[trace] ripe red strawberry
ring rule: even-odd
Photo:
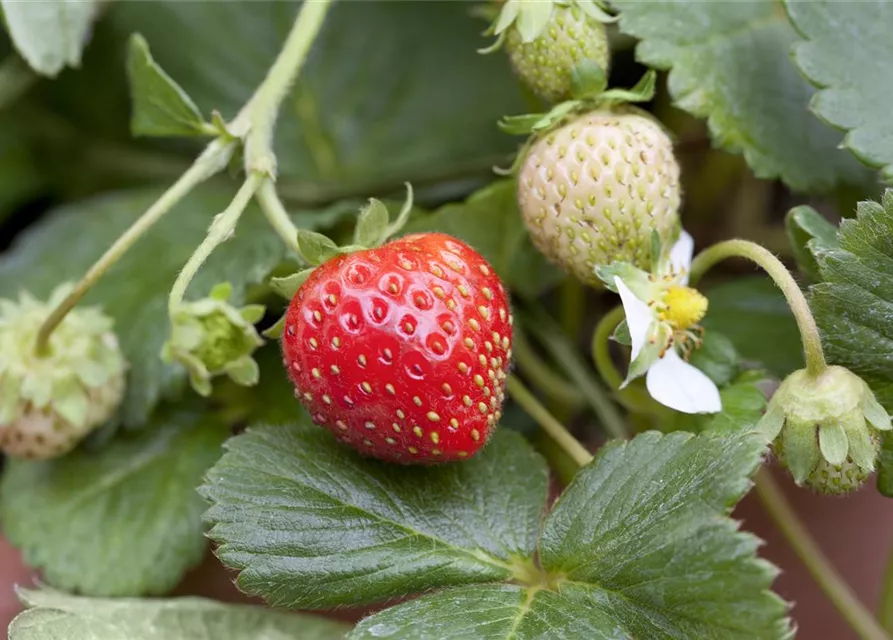
[[[427,464],[470,457],[482,448],[500,420],[504,385],[511,357],[512,319],[505,288],[483,257],[461,241],[444,234],[428,233],[408,236],[382,246],[336,257],[318,267],[297,291],[287,311],[282,342],[285,363],[296,388],[296,396],[305,404],[314,421],[366,455],[407,464]]]

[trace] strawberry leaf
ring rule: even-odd
[[[202,114],[192,100],[172,78],[153,60],[146,41],[140,34],[134,34],[130,40],[127,68],[132,100],[131,131],[134,136],[186,136],[207,134],[209,129],[214,129],[205,123]]]
[[[837,246],[837,228],[811,207],[803,205],[794,208],[789,211],[785,219],[787,235],[799,268],[812,281],[818,280],[818,265],[815,260],[814,251],[820,248],[832,248]]]
[[[759,541],[750,534],[738,532],[736,523],[727,517],[730,508],[750,489],[750,476],[758,467],[766,446],[757,434],[659,434],[651,431],[628,442],[608,444],[591,463],[581,470],[546,519],[537,550],[546,575],[529,587],[519,584],[487,585],[449,589],[392,607],[363,620],[349,636],[350,640],[363,640],[382,637],[455,639],[473,637],[498,639],[554,637],[579,638],[668,638],[779,639],[792,637],[786,604],[769,590],[777,569],[755,556]]]
[[[893,49],[887,36],[893,29],[893,6],[886,2],[857,3],[818,1],[814,2],[794,2],[786,0],[785,5],[791,20],[807,41],[795,44],[793,58],[796,65],[819,90],[810,102],[810,108],[817,116],[831,125],[847,132],[842,144],[867,165],[880,168],[886,182],[893,181],[893,131],[887,106],[893,83],[889,70],[893,60]]]
[[[803,354],[797,326],[784,297],[772,281],[764,277],[744,277],[706,290],[709,301],[708,311],[702,323],[708,335],[714,331],[721,334],[731,342],[743,360],[763,366],[776,376],[782,378],[793,371],[803,367]]]
[[[838,246],[816,246],[815,253],[821,282],[810,288],[810,304],[821,332],[826,355],[831,362],[845,366],[865,379],[888,411],[893,410],[893,364],[889,356],[893,346],[893,190],[886,190],[882,203],[863,202],[858,205],[857,218],[842,221],[837,236]]]
[[[240,571],[236,584],[245,592],[261,596],[274,606],[317,608],[372,602],[440,587],[507,580],[517,559],[532,556],[546,496],[547,482],[546,465],[518,435],[503,429],[479,455],[466,462],[426,468],[391,465],[364,458],[334,440],[330,433],[311,424],[295,402],[294,412],[302,417],[288,426],[256,426],[228,442],[226,455],[209,472],[202,493],[213,504],[205,517],[214,525],[208,535],[219,544],[217,554],[225,564]]]
[[[467,3],[437,2],[343,2],[332,8],[299,78],[284,102],[275,132],[279,185],[284,194],[315,202],[394,191],[405,181],[433,183],[448,180],[465,181],[468,175],[489,176],[493,164],[503,162],[516,145],[492,125],[502,114],[521,112],[524,103],[505,56],[478,56],[481,24],[469,18]],[[204,114],[217,108],[226,119],[232,119],[270,68],[299,9],[300,3],[233,3],[153,2],[112,4],[101,26],[110,40],[121,42],[137,30],[151,43],[154,59],[189,94]],[[112,52],[101,63],[116,71],[123,65]],[[437,25],[436,29],[419,29],[425,25]]]
[[[742,153],[758,178],[782,178],[792,188],[799,191],[827,191],[842,183],[860,184],[866,181],[867,173],[849,154],[837,148],[842,136],[805,111],[814,91],[789,60],[789,49],[798,37],[775,3],[768,0],[746,0],[732,4],[691,0],[656,3],[633,0],[618,0],[612,4],[621,13],[620,30],[641,39],[636,54],[641,61],[656,68],[670,71],[668,82],[669,92],[678,106],[699,117],[707,118],[714,141],[727,150]],[[846,66],[851,58],[844,56],[838,64]]]
[[[478,251],[489,261],[500,276],[515,292],[532,298],[557,283],[562,277],[532,245],[517,208],[516,184],[514,180],[501,180],[475,192],[463,203],[445,205],[431,215],[420,217],[406,228],[406,233],[429,231],[438,231],[453,235],[463,240]]]
[[[94,0],[86,0],[82,2],[20,2],[16,0],[0,0],[6,26],[16,48],[32,69],[45,76],[55,77],[63,68],[80,66],[82,52],[88,41],[93,21],[97,14],[99,3]]]
[[[203,238],[214,215],[224,210],[234,191],[218,184],[205,186],[190,195],[134,245],[89,293],[84,304],[99,304],[116,320],[115,329],[130,365],[128,388],[120,416],[128,426],[142,424],[161,397],[179,392],[186,377],[182,367],[163,363],[159,354],[169,334],[166,306],[168,293],[180,269]],[[23,289],[43,298],[60,282],[77,279],[160,194],[156,188],[121,192],[65,206],[53,212],[18,239],[12,250],[0,258],[0,297],[15,297]],[[190,288],[189,299],[203,296],[215,284],[225,280],[233,284],[233,305],[243,304],[247,286],[263,281],[286,253],[283,245],[254,204],[248,207],[234,237],[215,252],[197,275]],[[325,212],[297,214],[296,221],[301,228],[332,222],[346,210],[335,206]]]
[[[14,620],[9,630],[9,640],[45,640],[53,638],[72,640],[190,640],[201,638],[225,638],[229,640],[340,640],[349,628],[345,624],[313,615],[275,612],[255,606],[233,605],[195,597],[164,599],[106,599],[79,597],[50,589],[32,590],[18,589],[18,596],[28,608]]]
[[[14,546],[21,548],[25,562],[41,571],[45,581],[60,588],[98,596],[127,596],[163,593],[175,587],[187,569],[201,560],[206,548],[201,517],[204,506],[195,490],[209,466],[221,455],[220,445],[229,433],[224,425],[186,410],[161,412],[145,430],[132,437],[119,438],[98,452],[79,450],[63,458],[47,462],[8,461],[0,486],[0,518],[4,534]]]

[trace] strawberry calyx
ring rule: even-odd
[[[287,300],[291,300],[300,288],[317,267],[340,255],[344,255],[381,246],[401,231],[407,223],[413,207],[413,190],[411,184],[406,183],[407,195],[395,220],[391,222],[387,206],[378,199],[370,198],[367,204],[359,212],[352,244],[340,246],[331,239],[323,234],[303,229],[298,230],[297,244],[302,257],[309,267],[283,277],[271,278],[270,283],[271,288]],[[285,320],[284,316],[271,327],[263,332],[263,336],[274,339],[280,337]]]
[[[522,42],[529,43],[541,36],[550,21],[554,7],[567,7],[576,6],[591,18],[603,23],[614,23],[620,18],[608,12],[609,4],[595,0],[544,0],[540,1],[520,0],[506,0],[499,9],[496,2],[479,6],[475,12],[478,16],[490,20],[491,24],[484,33],[485,36],[495,36],[496,40],[489,46],[478,51],[482,54],[488,54],[498,50],[502,47],[509,29],[514,26],[521,37]]]

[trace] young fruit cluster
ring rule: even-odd
[[[521,215],[537,248],[560,267],[587,284],[599,287],[600,281],[595,272],[596,267],[618,261],[628,262],[646,271],[650,269],[652,233],[656,231],[663,241],[677,228],[681,195],[679,168],[674,156],[671,141],[660,125],[650,118],[627,109],[603,109],[587,113],[554,130],[546,132],[533,143],[520,169],[518,177],[518,198]]]
[[[0,301],[0,450],[13,457],[39,459],[58,457],[68,452],[89,433],[112,417],[124,395],[126,364],[112,329],[112,320],[96,308],[78,308],[69,313],[52,334],[45,350],[38,353],[36,347],[38,330],[51,311],[68,293],[69,287],[59,287],[47,303],[43,303],[24,292],[17,303],[7,300]]]
[[[299,288],[287,311],[282,342],[285,364],[296,389],[296,396],[305,404],[314,422],[332,431],[339,440],[372,457],[407,464],[428,464],[471,457],[484,445],[500,421],[505,382],[511,360],[512,320],[507,293],[491,266],[475,250],[453,237],[436,233],[410,235],[379,247],[338,255],[316,268]]]

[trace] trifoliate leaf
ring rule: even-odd
[[[222,453],[221,444],[229,434],[226,425],[185,410],[164,410],[154,417],[149,428],[135,436],[119,438],[97,453],[81,449],[63,458],[44,462],[8,461],[0,486],[0,519],[5,537],[15,546],[21,548],[25,562],[41,571],[45,580],[53,586],[96,596],[128,596],[163,593],[175,587],[186,570],[201,559],[206,548],[201,515],[205,505],[195,490],[206,471]]]
[[[124,355],[130,364],[129,381],[121,416],[128,425],[141,424],[161,397],[179,391],[186,377],[181,366],[165,364],[158,355],[170,332],[167,319],[167,296],[176,276],[205,234],[213,217],[227,206],[234,190],[210,184],[195,191],[139,240],[90,292],[83,304],[98,304],[113,318]],[[15,297],[23,289],[42,299],[61,282],[78,278],[161,193],[158,189],[144,189],[120,192],[58,208],[24,234],[7,254],[0,258],[0,297]],[[233,284],[233,304],[243,303],[247,285],[262,282],[285,255],[286,249],[254,204],[248,207],[232,239],[220,247],[200,270],[192,284],[187,299],[201,297],[216,283],[227,280]],[[342,215],[341,208],[317,213],[302,212],[294,216],[299,227],[331,222],[333,214]]]
[[[685,0],[657,3],[634,0],[618,0],[612,5],[621,11],[620,30],[641,39],[637,52],[639,60],[656,68],[670,70],[668,86],[675,103],[696,116],[706,118],[714,140],[725,149],[743,154],[756,175],[763,178],[779,177],[797,191],[826,191],[841,183],[861,183],[866,180],[866,171],[838,145],[841,135],[806,112],[814,91],[789,60],[789,49],[798,38],[777,4],[769,0],[747,0],[731,3]],[[842,56],[839,62],[842,68],[850,63],[850,56]]]
[[[799,268],[810,280],[814,281],[818,279],[818,266],[815,260],[814,250],[824,248],[833,248],[837,246],[837,228],[811,207],[805,205],[794,208],[789,211],[785,219],[787,235]]]
[[[426,468],[391,465],[364,458],[340,444],[325,430],[310,424],[306,414],[298,424],[253,427],[228,443],[226,455],[209,472],[202,493],[213,504],[205,517],[214,525],[208,535],[219,544],[217,554],[225,564],[241,571],[236,582],[243,591],[261,596],[275,606],[320,608],[377,601],[439,587],[506,580],[512,576],[515,563],[533,554],[548,484],[545,464],[518,435],[502,430],[477,457],[462,463]]]
[[[195,640],[199,638],[235,640],[340,640],[350,627],[342,623],[311,615],[277,612],[255,606],[225,604],[203,598],[143,599],[122,598],[108,599],[78,597],[49,589],[35,590],[19,589],[18,595],[28,609],[14,620],[9,630],[9,640],[152,640]]]
[[[868,382],[878,399],[888,411],[893,410],[893,364],[889,356],[893,348],[893,190],[886,190],[882,203],[864,202],[859,204],[856,218],[842,221],[838,234],[839,247],[821,248],[815,252],[822,282],[810,288],[810,304],[820,329],[826,356],[831,362],[845,366]]]
[[[758,541],[749,534],[738,532],[736,524],[726,517],[730,508],[750,488],[749,476],[757,469],[766,444],[756,434],[662,435],[651,432],[626,443],[609,445],[577,476],[547,518],[538,548],[544,574],[522,577],[513,584],[494,584],[444,590],[392,607],[363,620],[348,637],[352,640],[428,638],[445,639],[532,640],[536,638],[582,638],[601,640],[628,638],[721,638],[725,640],[778,639],[792,637],[784,603],[768,590],[777,570],[756,556]]]
[[[702,322],[707,334],[717,332],[729,339],[744,360],[761,365],[780,378],[803,366],[803,353],[798,329],[784,297],[772,281],[764,277],[745,277],[705,290],[709,300],[708,311]]]
[[[500,133],[492,124],[504,114],[522,112],[525,104],[505,56],[479,56],[481,24],[468,17],[468,3],[440,2],[344,2],[334,4],[295,85],[285,100],[277,124],[275,140],[280,190],[306,201],[325,201],[389,191],[406,180],[431,184],[453,182],[451,193],[465,193],[468,176],[489,177],[492,165],[501,163],[516,149],[516,142]],[[137,30],[151,43],[154,59],[190,95],[204,114],[216,109],[231,120],[267,74],[300,7],[300,3],[119,2],[111,6],[101,26],[111,40],[123,41]],[[123,66],[113,50],[108,59],[109,76]],[[418,25],[437,25],[429,30]]]
[[[148,44],[140,34],[134,34],[130,40],[127,68],[132,102],[131,131],[134,136],[187,136],[208,134],[209,126],[205,124],[202,114],[192,100],[183,90],[152,58]]]
[[[725,517],[733,505],[750,489],[750,475],[755,472],[765,451],[765,441],[756,434],[671,434],[663,436],[650,431],[626,443],[608,444],[570,485],[547,518],[539,547],[541,561],[546,571],[563,576],[560,594],[578,610],[584,607],[604,610],[615,624],[603,632],[604,637],[667,638],[721,638],[725,640],[791,637],[785,604],[768,589],[778,570],[755,556],[759,543],[752,535],[737,531],[737,523]],[[560,617],[560,609],[551,615]]]
[[[88,41],[92,23],[97,13],[99,3],[94,0],[60,0],[52,2],[24,2],[17,0],[0,0],[5,18],[5,24],[16,48],[32,69],[45,76],[55,77],[64,67],[80,67],[82,52]]]
[[[893,49],[887,36],[893,29],[893,6],[885,2],[794,2],[786,0],[785,5],[791,20],[806,40],[794,45],[793,56],[795,64],[820,89],[811,101],[810,108],[818,117],[832,125],[847,132],[842,144],[865,163],[880,168],[886,181],[893,181],[893,126],[890,121],[887,105],[893,84],[889,69],[893,61]]]
[[[517,209],[516,184],[514,180],[501,180],[474,193],[463,203],[446,205],[431,215],[420,218],[406,226],[406,233],[429,231],[439,231],[453,235],[465,241],[483,255],[512,289],[524,296],[533,297],[557,283],[562,277],[558,270],[549,265],[544,257],[534,249]]]

